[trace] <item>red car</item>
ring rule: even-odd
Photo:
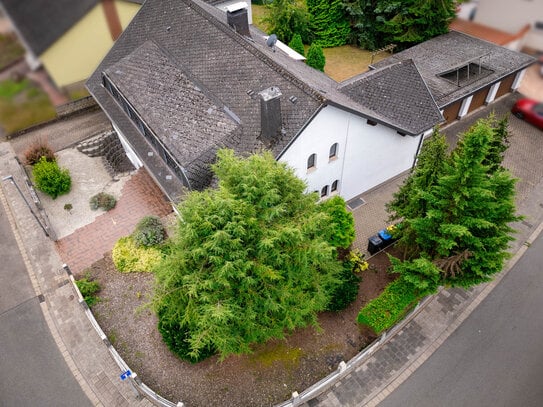
[[[537,101],[532,99],[519,99],[514,105],[511,111],[515,116],[527,122],[532,124],[542,130],[543,130],[543,103]]]

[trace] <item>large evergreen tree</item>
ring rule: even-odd
[[[342,0],[307,0],[307,6],[310,17],[310,29],[314,38],[314,41],[324,48],[340,46],[346,44],[350,35],[350,25],[342,5]]]
[[[444,161],[442,173],[434,184],[420,195],[424,205],[424,212],[405,220],[410,238],[410,244],[417,248],[410,253],[415,253],[437,265],[441,271],[441,283],[467,287],[490,280],[491,276],[502,269],[504,261],[508,256],[507,250],[513,230],[508,224],[519,219],[515,214],[514,193],[515,181],[507,170],[500,167],[494,171],[486,164],[492,151],[500,127],[493,127],[488,120],[481,120],[465,133],[449,159]],[[404,271],[410,268],[404,266]]]
[[[325,309],[329,303],[331,294],[341,281],[340,274],[343,266],[337,260],[336,250],[329,241],[338,234],[329,229],[337,225],[318,203],[316,194],[304,194],[305,184],[285,165],[276,161],[270,153],[239,159],[229,150],[221,150],[213,169],[219,181],[217,189],[191,193],[179,207],[180,220],[176,236],[171,245],[171,252],[156,270],[155,308],[159,317],[159,328],[167,345],[181,357],[193,361],[197,361],[217,351],[224,359],[227,355],[249,352],[251,344],[273,338],[281,338],[287,332],[296,328],[316,323],[317,312]]]
[[[404,49],[449,31],[449,25],[455,15],[457,0],[344,0],[344,7],[351,17],[354,28],[361,46],[370,49],[379,48],[389,44],[397,44],[400,49]]]

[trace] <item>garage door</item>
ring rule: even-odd
[[[512,74],[501,81],[500,85],[496,94],[496,98],[498,98],[510,92],[515,78],[517,74]]]
[[[478,108],[484,105],[489,88],[487,87],[476,92],[473,96],[470,106],[468,110],[468,113],[473,111]]]
[[[462,104],[462,101],[460,100],[446,107],[445,108],[443,113],[444,119],[445,117],[446,123],[444,124],[448,124],[454,121],[458,118],[459,111]]]

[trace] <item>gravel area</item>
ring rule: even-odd
[[[284,340],[273,340],[255,347],[252,355],[232,356],[221,362],[215,356],[195,365],[180,360],[167,349],[156,327],[157,319],[148,306],[152,294],[153,275],[148,273],[131,273],[123,274],[116,271],[109,254],[86,271],[101,284],[102,289],[99,294],[101,300],[92,309],[100,325],[124,359],[146,384],[163,396],[174,402],[182,401],[187,407],[208,406],[269,406],[289,399],[293,391],[300,392],[336,369],[341,360],[348,360],[376,338],[369,331],[360,328],[356,321],[356,316],[363,303],[377,296],[394,277],[385,272],[389,263],[385,255],[381,254],[371,259],[375,271],[363,271],[358,299],[345,310],[337,313],[327,312],[321,314],[319,318],[320,331],[311,327],[297,330]]]
[[[73,148],[67,148],[56,153],[58,165],[62,168],[67,168],[70,172],[72,183],[70,192],[53,199],[37,190],[38,195],[56,234],[59,239],[71,234],[77,229],[91,223],[101,214],[103,210],[90,210],[89,200],[92,196],[100,192],[106,192],[119,199],[122,188],[130,176],[121,177],[117,180],[113,180],[106,170],[100,157],[91,158]],[[64,209],[67,204],[71,204],[72,210]]]

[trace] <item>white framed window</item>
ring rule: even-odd
[[[331,193],[337,192],[339,184],[339,180],[335,180],[331,185],[331,189],[330,187]]]
[[[329,159],[331,160],[337,158],[338,148],[338,143],[334,143],[330,148],[329,153]]]
[[[329,188],[327,184],[326,186],[324,186],[321,190],[321,195],[320,193],[321,198],[323,198],[327,196],[328,196],[328,190]]]
[[[315,168],[316,168],[316,154],[314,153],[308,157],[307,164],[307,169],[309,170]]]

